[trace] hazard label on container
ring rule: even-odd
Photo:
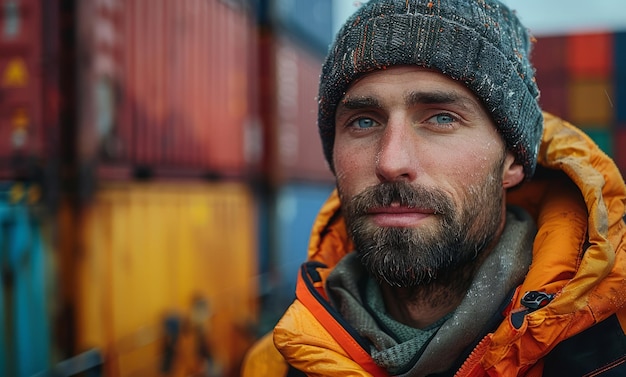
[[[11,122],[13,126],[14,129],[24,129],[28,127],[29,123],[29,118],[27,113],[25,109],[23,108],[16,108],[13,113]]]
[[[8,63],[2,73],[2,82],[1,80],[2,87],[9,88],[19,88],[27,86],[29,77],[28,76],[28,71],[25,63],[22,58],[12,58]]]

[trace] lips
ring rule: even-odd
[[[418,226],[426,219],[434,215],[435,210],[429,209],[404,206],[392,202],[392,205],[388,207],[379,207],[371,208],[367,213],[367,214],[375,224],[381,227],[413,227]]]

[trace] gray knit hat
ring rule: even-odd
[[[526,178],[531,177],[535,169],[538,149],[543,127],[542,113],[538,104],[539,93],[534,76],[534,69],[529,60],[531,37],[512,11],[496,0],[370,0],[348,19],[337,35],[322,68],[319,92],[318,125],[325,156],[333,172],[334,119],[337,106],[351,83],[365,73],[395,65],[415,65],[436,69],[448,76],[463,83],[481,99],[495,122],[509,150],[515,154],[519,163],[523,164]]]

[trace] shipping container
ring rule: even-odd
[[[614,69],[615,91],[615,119],[618,125],[619,126],[626,127],[626,31],[615,32],[614,39]]]
[[[626,125],[626,72],[624,72],[622,76],[616,76],[614,79],[614,88],[613,105],[615,121],[619,125],[623,126]],[[626,43],[623,48],[626,50]]]
[[[537,74],[537,82],[540,92],[540,96],[539,103],[542,109],[561,118],[566,119],[570,119],[569,104],[569,99],[568,82],[563,75],[554,77],[549,77],[549,75],[541,75]]]
[[[545,36],[537,39],[533,47],[531,58],[536,70],[536,81],[540,91],[540,106],[546,111],[565,119],[569,118],[568,107],[568,85],[569,77],[566,69],[563,68],[567,66],[566,54],[567,40],[566,36]]]
[[[613,94],[613,82],[609,79],[576,79],[572,78],[569,83],[569,101],[568,105],[569,111],[569,118],[568,120],[581,127],[609,128],[614,119],[614,106],[612,102]]]
[[[321,56],[325,55],[332,41],[333,35],[333,0],[310,0],[304,1],[282,0],[276,0],[274,3],[274,15],[277,25],[277,31],[279,34],[288,35],[298,41],[299,45],[311,51],[317,55]]]
[[[626,125],[616,128],[614,131],[614,157],[615,161],[621,172],[623,177],[626,179]]]
[[[614,149],[613,146],[613,131],[609,128],[581,128],[598,146],[602,150],[608,155],[612,158]]]
[[[334,188],[333,184],[291,183],[280,188],[277,205],[278,225],[276,230],[277,234],[279,254],[276,263],[278,267],[281,279],[281,283],[277,293],[286,299],[285,302],[289,302],[294,299],[295,287],[299,266],[306,260],[307,256],[309,241],[313,224],[322,206],[329,196]]]
[[[616,31],[613,36],[614,64],[614,72],[616,76],[626,77],[626,29],[621,31]]]
[[[0,321],[0,376],[29,377],[48,370],[53,357],[52,334],[52,298],[55,292],[54,273],[52,259],[53,253],[48,232],[49,225],[38,206],[41,195],[41,188],[35,185],[25,185],[21,183],[5,183],[0,188],[0,236],[3,247],[0,252]]]
[[[64,252],[73,255],[73,270],[64,272],[73,274],[75,331],[75,348],[77,353],[96,348],[103,352],[105,376],[182,376],[197,373],[207,364],[227,376],[237,375],[240,359],[253,338],[252,329],[257,320],[257,272],[256,207],[249,189],[244,184],[230,183],[113,183],[99,187],[91,205],[83,210],[78,222],[68,217],[61,219],[62,238],[78,237],[77,249]]]
[[[276,77],[277,135],[279,150],[279,167],[284,181],[303,180],[328,182],[334,180],[324,156],[317,126],[317,96],[322,63],[322,59],[301,47],[286,35],[278,35],[276,42]]]
[[[554,36],[544,36],[538,37],[532,48],[531,58],[535,67],[539,67],[537,74],[549,75],[556,74],[566,77],[566,72],[563,68],[567,66],[567,36],[556,35]]]
[[[609,31],[592,33],[574,34],[567,37],[567,54],[568,70],[571,77],[587,79],[591,78],[602,79],[607,79],[613,76],[613,33]]]
[[[260,222],[263,232],[272,241],[260,244],[260,272],[262,276],[262,288],[259,299],[262,309],[257,330],[257,335],[263,335],[273,328],[295,296],[295,284],[299,266],[306,260],[309,241],[313,224],[320,209],[334,188],[332,184],[320,182],[286,182],[277,189],[276,199],[272,201],[260,199],[259,203],[264,221]]]
[[[280,0],[275,2],[262,2],[265,6],[258,7],[260,44],[259,53],[260,113],[265,137],[263,165],[264,176],[270,186],[279,186],[286,182],[294,181],[331,182],[333,178],[324,159],[317,127],[317,96],[322,63],[332,38],[332,0],[316,0],[303,2],[285,1]]]
[[[254,119],[251,90],[255,87],[251,73],[255,64],[256,42],[254,21],[243,1],[204,0],[171,1],[161,0],[86,0],[77,2],[78,96],[78,156],[80,163],[99,170],[97,176],[108,178],[127,178],[133,175],[213,175],[243,177],[256,163],[246,156],[251,143],[261,143],[245,133]]]
[[[57,117],[59,95],[56,83],[56,56],[57,50],[56,39],[57,15],[54,0],[43,2],[39,0],[6,0],[1,3],[2,9],[0,16],[0,92],[1,96],[0,107],[0,179],[9,180],[25,180],[40,179],[47,164],[57,160],[55,143],[57,139],[58,128]]]

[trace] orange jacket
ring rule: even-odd
[[[507,194],[507,202],[525,208],[536,221],[538,229],[533,248],[533,261],[526,277],[513,298],[506,314],[507,318],[477,346],[456,376],[541,376],[544,372],[544,362],[551,352],[577,358],[576,347],[587,347],[586,339],[597,339],[596,335],[585,336],[584,330],[608,327],[610,323],[618,323],[617,330],[608,330],[626,344],[626,338],[619,328],[626,329],[626,228],[624,220],[626,212],[626,186],[616,166],[588,137],[570,124],[545,113],[545,127],[538,159],[538,170],[535,177]],[[308,262],[320,262],[316,268],[303,269],[298,283],[297,298],[274,329],[272,342],[270,333],[249,351],[241,376],[284,376],[289,368],[285,361],[309,376],[385,376],[386,372],[374,364],[368,353],[342,325],[327,312],[324,302],[324,282],[334,265],[352,249],[343,220],[338,214],[340,200],[334,192],[320,212],[314,225],[308,251]],[[520,304],[521,295],[528,291],[556,292],[554,299],[545,307],[529,312]],[[617,355],[594,367],[609,369],[626,363],[626,348]],[[562,352],[554,348],[563,341]],[[513,325],[514,312],[520,322]],[[593,350],[602,354],[602,348]],[[576,341],[563,342],[570,338]]]

